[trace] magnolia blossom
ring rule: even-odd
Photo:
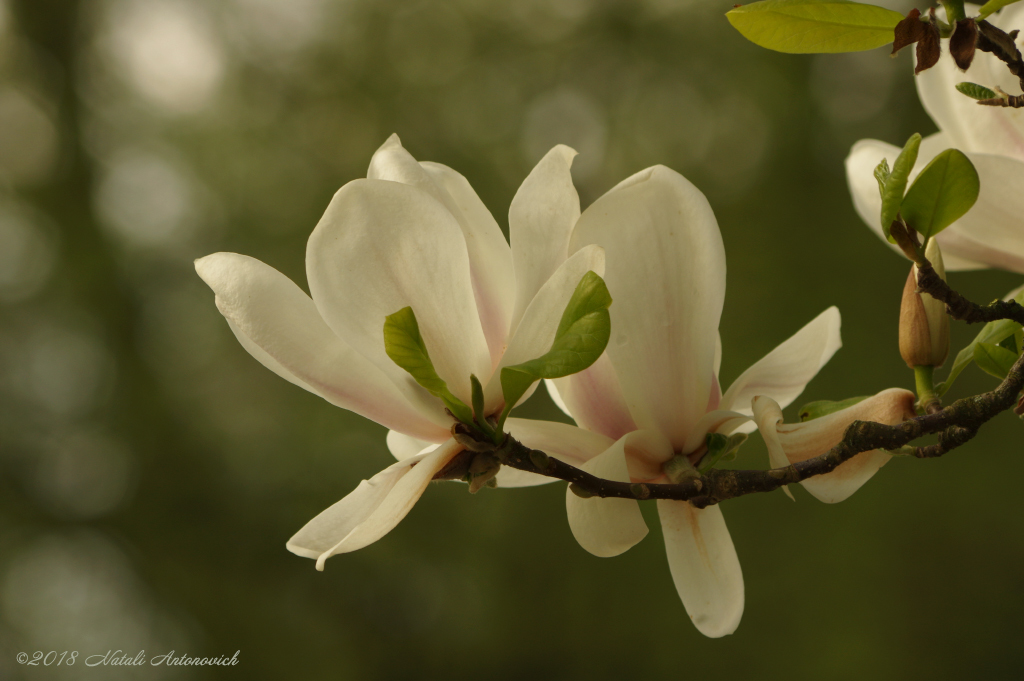
[[[911,182],[936,154],[948,148],[956,148],[964,152],[976,167],[981,181],[980,195],[976,204],[967,214],[936,237],[941,245],[947,271],[994,267],[1024,274],[1024,232],[1020,225],[1020,215],[1024,213],[1024,112],[1018,109],[981,106],[955,89],[957,83],[965,81],[975,82],[989,87],[998,86],[1011,93],[1019,91],[1018,79],[993,55],[978,50],[968,73],[959,71],[947,53],[948,40],[942,40],[943,54],[937,65],[915,77],[923,106],[941,130],[922,141],[917,162],[911,175]],[[873,170],[884,157],[891,165],[900,151],[898,147],[875,140],[861,140],[854,145],[846,161],[847,177],[856,210],[872,230],[882,237],[880,219],[881,201]],[[1007,31],[1024,27],[1024,5],[1018,4],[1003,9],[988,21]]]
[[[392,447],[437,443],[437,447],[418,447],[309,522],[286,545],[293,553],[316,559],[319,570],[329,556],[365,547],[391,530],[408,512],[436,474],[463,449],[449,434],[453,421],[441,403],[387,356],[383,338],[384,317],[411,305],[434,367],[456,397],[471,405],[471,373],[483,383],[486,415],[496,414],[504,406],[499,380],[500,368],[539,357],[551,347],[559,320],[577,284],[587,271],[604,272],[604,252],[598,245],[564,256],[569,233],[579,214],[578,199],[569,174],[574,151],[561,145],[550,150],[526,179],[512,203],[509,216],[511,244],[464,177],[444,165],[416,161],[393,135],[373,156],[366,178],[349,182],[336,193],[308,241],[306,259],[310,296],[274,268],[244,255],[219,252],[196,261],[197,272],[216,293],[216,304],[243,347],[265,366],[292,383],[389,428]],[[508,419],[507,430],[524,443],[570,461],[582,461],[607,447],[603,437],[567,425]],[[502,474],[498,484],[517,484],[519,477]]]

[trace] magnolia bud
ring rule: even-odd
[[[918,293],[917,268],[915,264],[911,269],[904,288],[900,313],[899,344],[901,355],[911,369],[917,366],[928,366],[937,367],[943,364],[949,352],[949,322],[944,303],[935,299],[927,293]],[[935,239],[930,239],[924,254],[931,263],[936,273],[945,281],[945,274],[940,250]]]

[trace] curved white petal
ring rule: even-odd
[[[567,377],[544,381],[556,402],[581,427],[604,435],[614,440],[638,428],[630,413],[615,370],[606,351],[592,366],[582,372]],[[612,339],[615,335],[615,328],[613,323]]]
[[[490,414],[504,403],[500,383],[500,369],[538,358],[550,350],[561,318],[577,286],[588,270],[603,276],[605,267],[605,254],[600,246],[589,246],[580,250],[562,264],[540,289],[523,315],[496,370],[485,388],[485,411]]]
[[[1006,238],[1013,240],[1013,225],[999,215],[1001,201],[1012,207],[1020,194],[1008,194],[1002,187],[1019,181],[1016,174],[1001,178],[988,176],[992,173],[986,168],[979,168],[982,190],[978,203],[967,214],[936,237],[942,249],[946,271],[959,271],[979,269],[994,266],[1019,271],[1018,256],[1020,245],[1009,256],[996,245],[990,245],[975,235],[979,220],[988,220],[994,214],[998,223],[989,228],[1004,232]],[[875,140],[861,140],[855,144],[846,160],[847,179],[855,207],[862,220],[895,252],[902,254],[898,246],[885,240],[880,225],[881,200],[873,170],[883,158],[888,159],[891,166],[900,151],[898,147]],[[918,160],[911,174],[911,181],[937,153],[952,146],[947,136],[940,132],[923,140]],[[976,165],[991,166],[980,155],[968,154]],[[986,208],[985,203],[992,203],[991,208]]]
[[[419,454],[431,451],[449,438],[443,435],[433,442],[409,436],[394,430],[389,430],[385,440],[390,452],[399,461],[403,461]],[[444,434],[450,436],[450,432]]]
[[[403,147],[397,135],[393,133],[374,155],[367,172],[367,178],[393,181],[417,187],[444,205],[457,221],[463,233],[469,258],[474,293],[483,329],[488,342],[492,363],[496,363],[502,352],[508,335],[515,293],[515,279],[513,271],[511,250],[494,218],[462,175],[442,164],[426,162],[420,163]]]
[[[750,401],[757,395],[769,396],[783,407],[787,406],[801,394],[807,384],[831,358],[842,345],[840,333],[841,317],[839,310],[834,306],[825,310],[796,333],[742,373],[727,390],[719,404],[719,409],[734,410],[751,415]]]
[[[317,558],[317,570],[323,570],[326,559],[334,555],[354,551],[375,542],[393,529],[409,512],[436,474],[463,448],[452,439],[432,452],[397,462],[369,480],[365,480],[352,492],[307,523],[287,544],[288,550],[303,557]]]
[[[514,418],[507,418],[505,430],[529,448],[539,450],[561,461],[578,467],[608,449],[615,442],[601,435],[562,423]],[[557,479],[503,466],[496,477],[498,487],[519,487],[540,485],[556,481]]]
[[[754,405],[755,418],[768,447],[773,467],[784,466],[824,454],[840,441],[847,427],[855,420],[872,421],[889,425],[894,425],[914,416],[915,395],[907,390],[893,388],[881,392],[848,408],[810,421],[793,424],[781,424],[781,413],[769,398],[755,398]],[[801,483],[813,496],[826,503],[836,503],[849,497],[877,472],[892,457],[882,449],[861,453],[837,467],[833,472],[809,478]]]
[[[386,354],[383,339],[384,317],[411,305],[435,369],[453,393],[469,405],[471,401],[469,374],[476,374],[483,382],[490,378],[492,363],[475,304],[465,239],[452,214],[428,194],[412,186],[383,180],[356,180],[343,186],[336,194],[308,241],[306,264],[312,297],[325,321],[335,333],[389,375],[404,374]],[[399,380],[413,381],[408,375]]]
[[[569,525],[574,536],[584,549],[598,557],[611,557],[623,553],[644,538],[648,531],[637,501],[632,499],[592,497],[585,499],[578,496],[570,489],[566,490],[566,503]],[[603,479],[625,482],[630,481],[625,449],[628,434],[616,442],[605,451],[579,467],[585,471]]]
[[[595,242],[606,249],[606,281],[614,302],[611,307],[612,337],[607,349],[633,419],[640,428],[660,430],[677,446],[681,446],[692,427],[705,412],[711,391],[717,331],[725,293],[725,254],[716,219],[704,195],[680,174],[658,165],[628,178],[596,201],[581,216],[570,240],[570,253]]]
[[[421,437],[443,436],[448,418],[438,404],[424,400],[425,392],[417,386],[402,388],[333,333],[321,317],[312,300],[294,283],[275,269],[251,257],[232,253],[216,253],[195,261],[196,271],[215,293],[217,306],[242,344],[256,359],[279,375],[338,406],[355,412],[390,428]]]
[[[716,638],[733,633],[738,626],[744,609],[744,583],[738,558],[719,505],[698,509],[684,501],[658,500],[657,505],[664,535],[669,566],[678,593],[691,619],[700,632],[706,636]]]
[[[570,234],[580,214],[579,198],[572,181],[570,169],[576,151],[564,145],[557,145],[546,154],[523,182],[512,201],[509,211],[509,232],[515,275],[515,311],[512,317],[512,329],[514,330],[536,294],[567,257]]]

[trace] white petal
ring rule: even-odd
[[[611,557],[623,553],[644,538],[648,531],[637,501],[632,499],[608,498],[595,497],[583,499],[567,488],[566,502],[569,525],[574,536],[584,549],[598,557]],[[624,451],[629,434],[616,442],[604,452],[582,465],[581,469],[603,479],[625,482],[631,481]]]
[[[242,345],[258,360],[277,374],[338,406],[355,412],[390,428],[421,437],[443,436],[448,418],[437,403],[424,401],[425,392],[417,386],[403,388],[334,334],[321,317],[312,300],[296,285],[281,273],[256,259],[234,253],[218,253],[196,260],[196,271],[216,294],[216,304]]]
[[[633,419],[640,428],[657,430],[667,435],[675,446],[681,446],[692,427],[705,412],[711,391],[717,331],[725,293],[725,254],[716,219],[704,195],[680,174],[658,165],[632,176],[595,201],[580,217],[570,243],[571,252],[595,242],[606,250],[606,281],[614,301],[611,307],[612,336],[607,353],[613,364]]]
[[[604,435],[614,440],[637,429],[626,403],[614,366],[606,351],[592,366],[582,372],[563,378],[545,382],[550,392],[554,387],[553,398],[557,394],[556,403],[581,427]],[[616,336],[613,321],[612,339]]]
[[[758,419],[760,429],[772,453],[773,448],[783,450],[786,460],[782,465],[800,462],[825,453],[840,441],[847,427],[855,420],[871,421],[891,425],[898,424],[915,415],[914,409],[915,395],[909,391],[894,388],[886,390],[843,410],[807,422],[792,424],[779,423],[775,428],[777,435],[773,437],[770,421],[778,419]],[[882,449],[859,453],[830,473],[809,478],[801,483],[813,496],[826,503],[836,503],[849,497],[877,472],[892,457]],[[755,414],[759,412],[759,402],[765,398],[759,398],[754,405]],[[776,461],[778,454],[773,454],[772,467],[779,467]],[[777,437],[774,445],[771,440]]]
[[[315,517],[288,541],[287,548],[298,555],[317,559],[317,570],[323,570],[325,559],[337,554],[351,552],[375,542],[389,532],[405,517],[434,477],[463,447],[451,439],[434,451],[395,463],[368,481],[364,480],[353,492]]]
[[[561,395],[554,380],[550,379],[544,379],[545,386],[547,389],[552,400],[561,411],[571,418],[573,416]]]
[[[560,320],[577,286],[588,270],[603,276],[605,267],[605,257],[603,249],[598,246],[589,246],[576,253],[562,264],[540,289],[527,309],[509,342],[508,347],[485,389],[486,409],[489,414],[503,403],[500,381],[500,368],[536,359],[551,349]]]
[[[658,500],[657,505],[664,535],[669,566],[678,593],[691,619],[700,632],[706,636],[716,638],[733,633],[738,626],[744,609],[744,583],[737,555],[719,505],[698,509],[684,501]]]
[[[475,304],[465,240],[456,220],[440,203],[413,186],[383,180],[356,180],[339,189],[310,238],[307,247],[307,271],[312,297],[326,322],[342,339],[390,375],[399,370],[385,352],[383,338],[384,317],[411,305],[434,367],[449,389],[468,405],[471,401],[469,376],[474,372],[483,382],[490,378],[492,363]]]
[[[419,188],[444,205],[457,221],[463,233],[469,258],[474,294],[493,363],[497,362],[504,348],[508,334],[515,294],[515,279],[513,271],[511,250],[494,218],[462,175],[444,165],[430,162],[419,163],[402,145],[397,135],[393,134],[375,153],[367,173],[368,179],[378,179],[399,182]]]
[[[615,442],[601,435],[566,424],[553,422],[514,418],[509,418],[506,422],[506,431],[529,448],[542,451],[552,457],[569,464],[578,467],[608,449]],[[497,476],[498,487],[518,487],[539,485],[553,482],[557,479],[503,466]]]
[[[525,179],[512,201],[509,212],[509,230],[514,266],[516,285],[515,313],[512,318],[512,329],[516,327],[536,293],[567,257],[570,234],[580,214],[579,198],[572,181],[570,169],[576,152],[567,146],[559,145],[549,151]]]
[[[398,461],[403,461],[419,454],[431,451],[449,438],[441,437],[437,439],[440,441],[429,441],[409,436],[394,430],[390,430],[387,435],[386,442],[389,450]]]
[[[841,317],[837,307],[830,307],[740,375],[725,393],[719,405],[719,409],[731,409],[751,415],[750,402],[757,395],[769,396],[783,407],[787,406],[801,394],[807,384],[831,358],[842,345],[840,335]]]

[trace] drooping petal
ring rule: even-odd
[[[579,497],[570,489],[566,490],[566,502],[569,525],[574,536],[584,549],[598,557],[611,557],[623,553],[644,538],[648,532],[637,501],[632,499],[591,497],[586,499]],[[580,466],[582,470],[604,479],[625,482],[631,481],[626,459],[625,445],[630,435],[623,437],[602,453]]]
[[[417,386],[397,383],[334,334],[321,317],[312,300],[294,283],[275,269],[251,257],[232,253],[216,253],[197,260],[195,266],[198,274],[214,290],[218,308],[245,349],[264,365],[279,375],[338,406],[355,412],[390,428],[419,437],[444,436],[449,420],[438,403]]]
[[[580,214],[579,198],[572,181],[570,169],[576,152],[567,146],[558,145],[548,152],[526,178],[513,199],[509,211],[509,230],[516,284],[515,312],[512,317],[512,330],[516,327],[535,295],[567,257],[570,234]]]
[[[658,165],[628,178],[596,201],[581,216],[570,240],[570,253],[594,242],[606,248],[606,281],[614,302],[611,307],[612,337],[607,350],[634,421],[640,428],[660,430],[678,447],[682,445],[691,428],[705,412],[711,390],[717,330],[724,300],[725,282],[725,254],[716,219],[704,195],[680,174]]]
[[[485,410],[490,414],[504,403],[500,381],[500,368],[529,361],[541,356],[550,350],[561,318],[578,284],[589,270],[603,276],[605,267],[605,254],[600,246],[589,246],[580,250],[562,264],[536,294],[522,317],[497,368],[485,389]]]
[[[1014,217],[1024,199],[1021,194],[1023,165],[1010,157],[967,153],[979,173],[982,188],[977,203],[965,216],[935,237],[942,249],[946,271],[959,271],[996,267],[1024,273],[1024,241]],[[899,247],[884,240],[880,224],[881,201],[877,183],[872,174],[875,166],[885,157],[892,163],[900,151],[898,147],[874,140],[861,140],[855,144],[846,160],[847,179],[856,210],[865,223],[892,249],[902,255]],[[938,133],[923,140],[917,163],[910,176],[912,181],[936,154],[953,145],[944,133]]]
[[[955,89],[956,84],[965,81],[980,83],[990,88],[998,86],[1011,93],[1019,90],[1019,82],[998,58],[979,49],[968,73],[958,71],[952,59],[940,59],[936,66],[921,73],[915,79],[922,105],[941,130],[949,136],[952,145],[962,151],[1006,155],[1024,161],[1024,114],[1019,109],[981,106]],[[1004,9],[998,16],[989,20],[1009,30],[1019,28],[1024,18],[1024,12],[1019,6]],[[948,40],[942,40],[943,53],[948,47]]]
[[[322,571],[327,558],[337,554],[351,552],[375,542],[393,529],[408,513],[434,477],[463,447],[451,439],[436,450],[395,463],[369,480],[365,480],[352,492],[307,523],[287,544],[288,550],[303,557],[317,558],[317,570]]]
[[[420,163],[403,147],[397,135],[393,134],[375,153],[368,169],[367,178],[393,181],[417,187],[430,195],[445,206],[457,221],[463,233],[469,258],[473,288],[481,322],[487,340],[493,364],[500,358],[507,339],[515,296],[515,283],[511,250],[494,218],[462,175],[443,164],[427,162]]]
[[[592,366],[582,372],[563,378],[544,381],[553,399],[567,415],[573,418],[580,427],[600,433],[614,440],[638,429],[626,404],[614,367],[606,351]],[[616,335],[613,326],[612,339]]]
[[[578,467],[608,449],[615,442],[605,436],[566,424],[528,419],[510,418],[506,422],[506,431],[529,448],[539,450],[561,461]],[[533,486],[553,482],[557,479],[503,466],[496,477],[498,487],[516,487]]]
[[[419,454],[424,453],[429,449],[431,450],[448,439],[448,437],[441,436],[435,441],[429,441],[409,436],[394,430],[389,430],[386,439],[386,443],[390,452],[399,461],[403,461]],[[451,436],[447,432],[443,435]]]
[[[308,241],[306,263],[312,297],[325,321],[338,336],[390,375],[397,368],[385,352],[383,337],[384,317],[411,305],[435,369],[454,394],[468,404],[471,400],[469,375],[476,374],[483,382],[491,376],[492,363],[476,308],[465,239],[455,219],[443,205],[416,187],[383,180],[356,180],[339,189]]]
[[[658,500],[657,505],[664,535],[669,566],[677,591],[691,619],[700,632],[706,636],[716,638],[733,633],[738,626],[744,609],[744,583],[738,558],[719,505],[698,509],[684,501]]]
[[[781,423],[781,411],[768,397],[755,398],[753,408],[759,428],[768,446],[773,468],[784,466],[824,454],[841,440],[846,429],[854,420],[871,421],[892,426],[914,416],[915,394],[906,390],[893,388],[886,390],[843,410],[807,422],[788,424]],[[813,496],[826,503],[837,503],[849,497],[877,472],[892,457],[882,449],[859,453],[830,473],[809,478],[801,483]]]
[[[720,409],[733,410],[752,415],[750,404],[754,396],[761,395],[772,397],[782,407],[786,407],[801,394],[807,384],[831,358],[842,345],[840,333],[841,317],[838,308],[833,306],[823,312],[796,333],[742,373],[727,390],[719,404]]]

